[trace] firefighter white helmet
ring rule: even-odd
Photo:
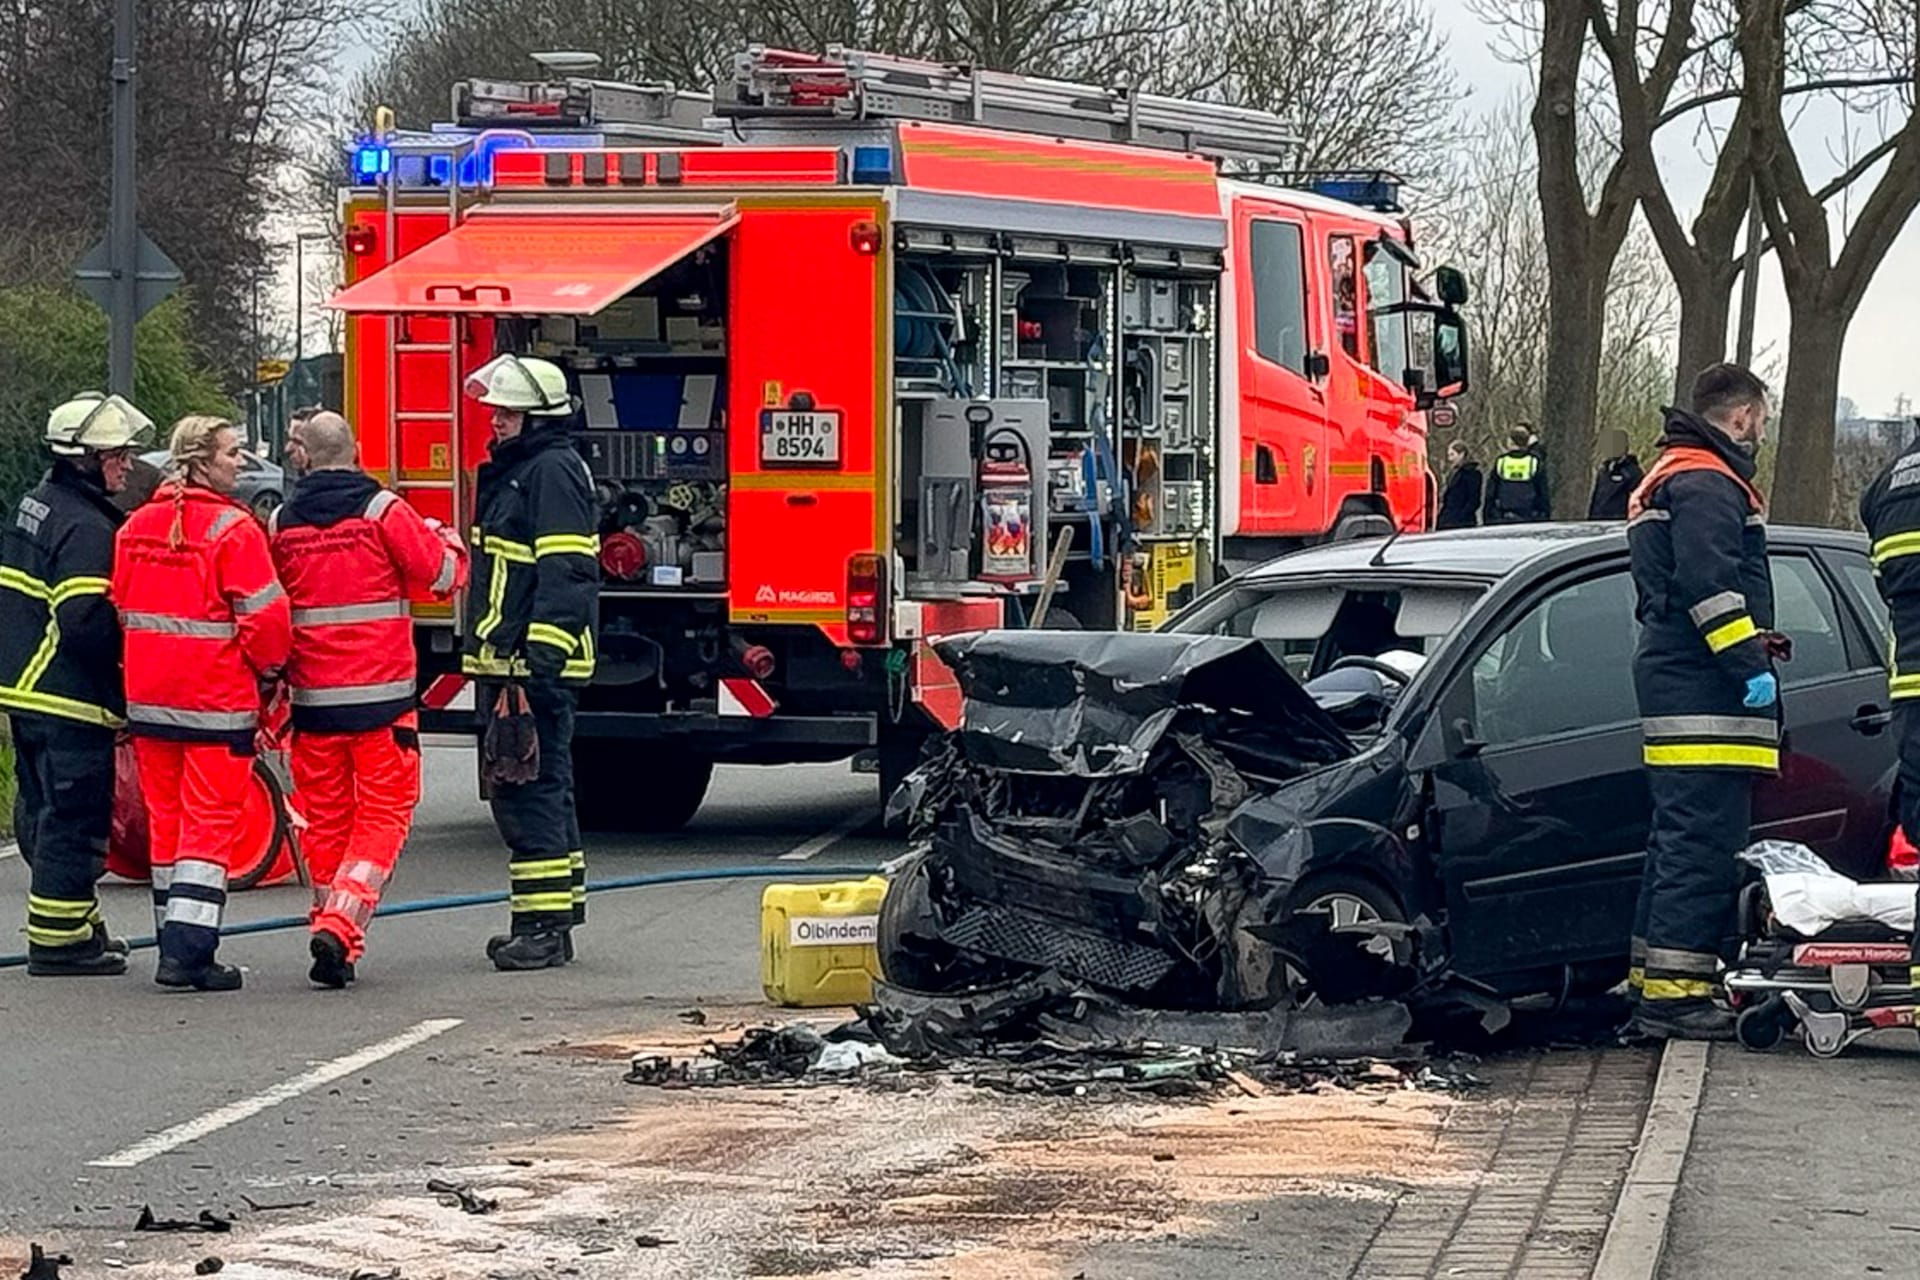
[[[563,371],[548,360],[503,353],[470,374],[465,384],[466,392],[482,404],[544,416],[564,416],[572,413],[574,407]]]
[[[48,417],[45,440],[52,452],[60,456],[75,457],[86,453],[120,449],[133,445],[153,428],[151,420],[122,396],[89,391],[81,393],[55,408]]]

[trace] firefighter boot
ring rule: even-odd
[[[243,984],[243,974],[237,967],[211,962],[201,968],[191,969],[178,959],[164,956],[159,962],[155,975],[155,984],[172,989],[190,989],[206,992],[223,992],[239,990]]]
[[[346,944],[330,931],[320,930],[313,934],[309,945],[313,963],[309,971],[309,980],[319,986],[335,989],[343,989],[355,980],[356,975],[353,963],[347,959],[348,951]]]
[[[515,935],[508,934],[492,935],[486,945],[486,955],[491,961],[498,952],[512,941]],[[562,932],[565,963],[572,963],[576,957],[575,945],[570,929]]]
[[[126,973],[128,966],[127,953],[89,946],[84,947],[29,949],[28,974],[37,977],[64,976],[116,976]],[[61,954],[69,950],[74,954]]]
[[[1631,1032],[1658,1039],[1701,1040],[1729,1040],[1734,1038],[1735,1015],[1707,997],[1655,1000],[1643,998],[1638,1002],[1628,1027]]]
[[[489,946],[490,957],[498,971],[529,971],[562,966],[568,962],[568,930],[550,930],[541,932],[512,936],[497,947]]]
[[[131,949],[130,943],[125,939],[112,936],[103,921],[95,921],[93,938],[98,941],[105,952],[123,957],[130,955]]]

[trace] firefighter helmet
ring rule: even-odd
[[[91,391],[78,394],[52,411],[47,421],[45,440],[53,453],[66,457],[130,447],[152,429],[152,421],[122,396]]]
[[[563,371],[551,362],[539,358],[503,353],[473,372],[466,381],[465,391],[483,404],[543,416],[563,416],[571,414],[574,407]]]

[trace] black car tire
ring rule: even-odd
[[[927,860],[923,855],[914,857],[891,876],[876,922],[876,946],[882,977],[893,986],[934,994],[957,992],[1014,977],[1011,968],[964,954],[940,939],[936,928]]]
[[[1350,913],[1353,919],[1405,923],[1406,914],[1394,894],[1375,881],[1362,874],[1346,871],[1330,871],[1311,874],[1300,882],[1289,896],[1291,918],[1320,910],[1323,904],[1332,909],[1338,923],[1349,923],[1338,918],[1344,913],[1335,904],[1343,902],[1357,908]],[[1317,997],[1324,983],[1289,963],[1285,977],[1289,993],[1295,1005],[1310,1003]],[[1402,973],[1411,966],[1411,956],[1406,943],[1379,939],[1360,945],[1377,952]],[[1342,995],[1354,994],[1345,989],[1352,984],[1336,982],[1328,984]],[[1364,995],[1388,994],[1369,990]]]
[[[582,828],[589,831],[638,834],[670,833],[682,829],[697,813],[711,784],[713,760],[657,747],[638,751],[608,749],[610,744],[576,740],[573,753],[576,811]]]

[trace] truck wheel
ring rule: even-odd
[[[712,760],[658,747],[635,751],[614,749],[614,744],[576,741],[574,751],[576,812],[583,830],[619,833],[669,833],[683,828],[700,808],[712,779]]]

